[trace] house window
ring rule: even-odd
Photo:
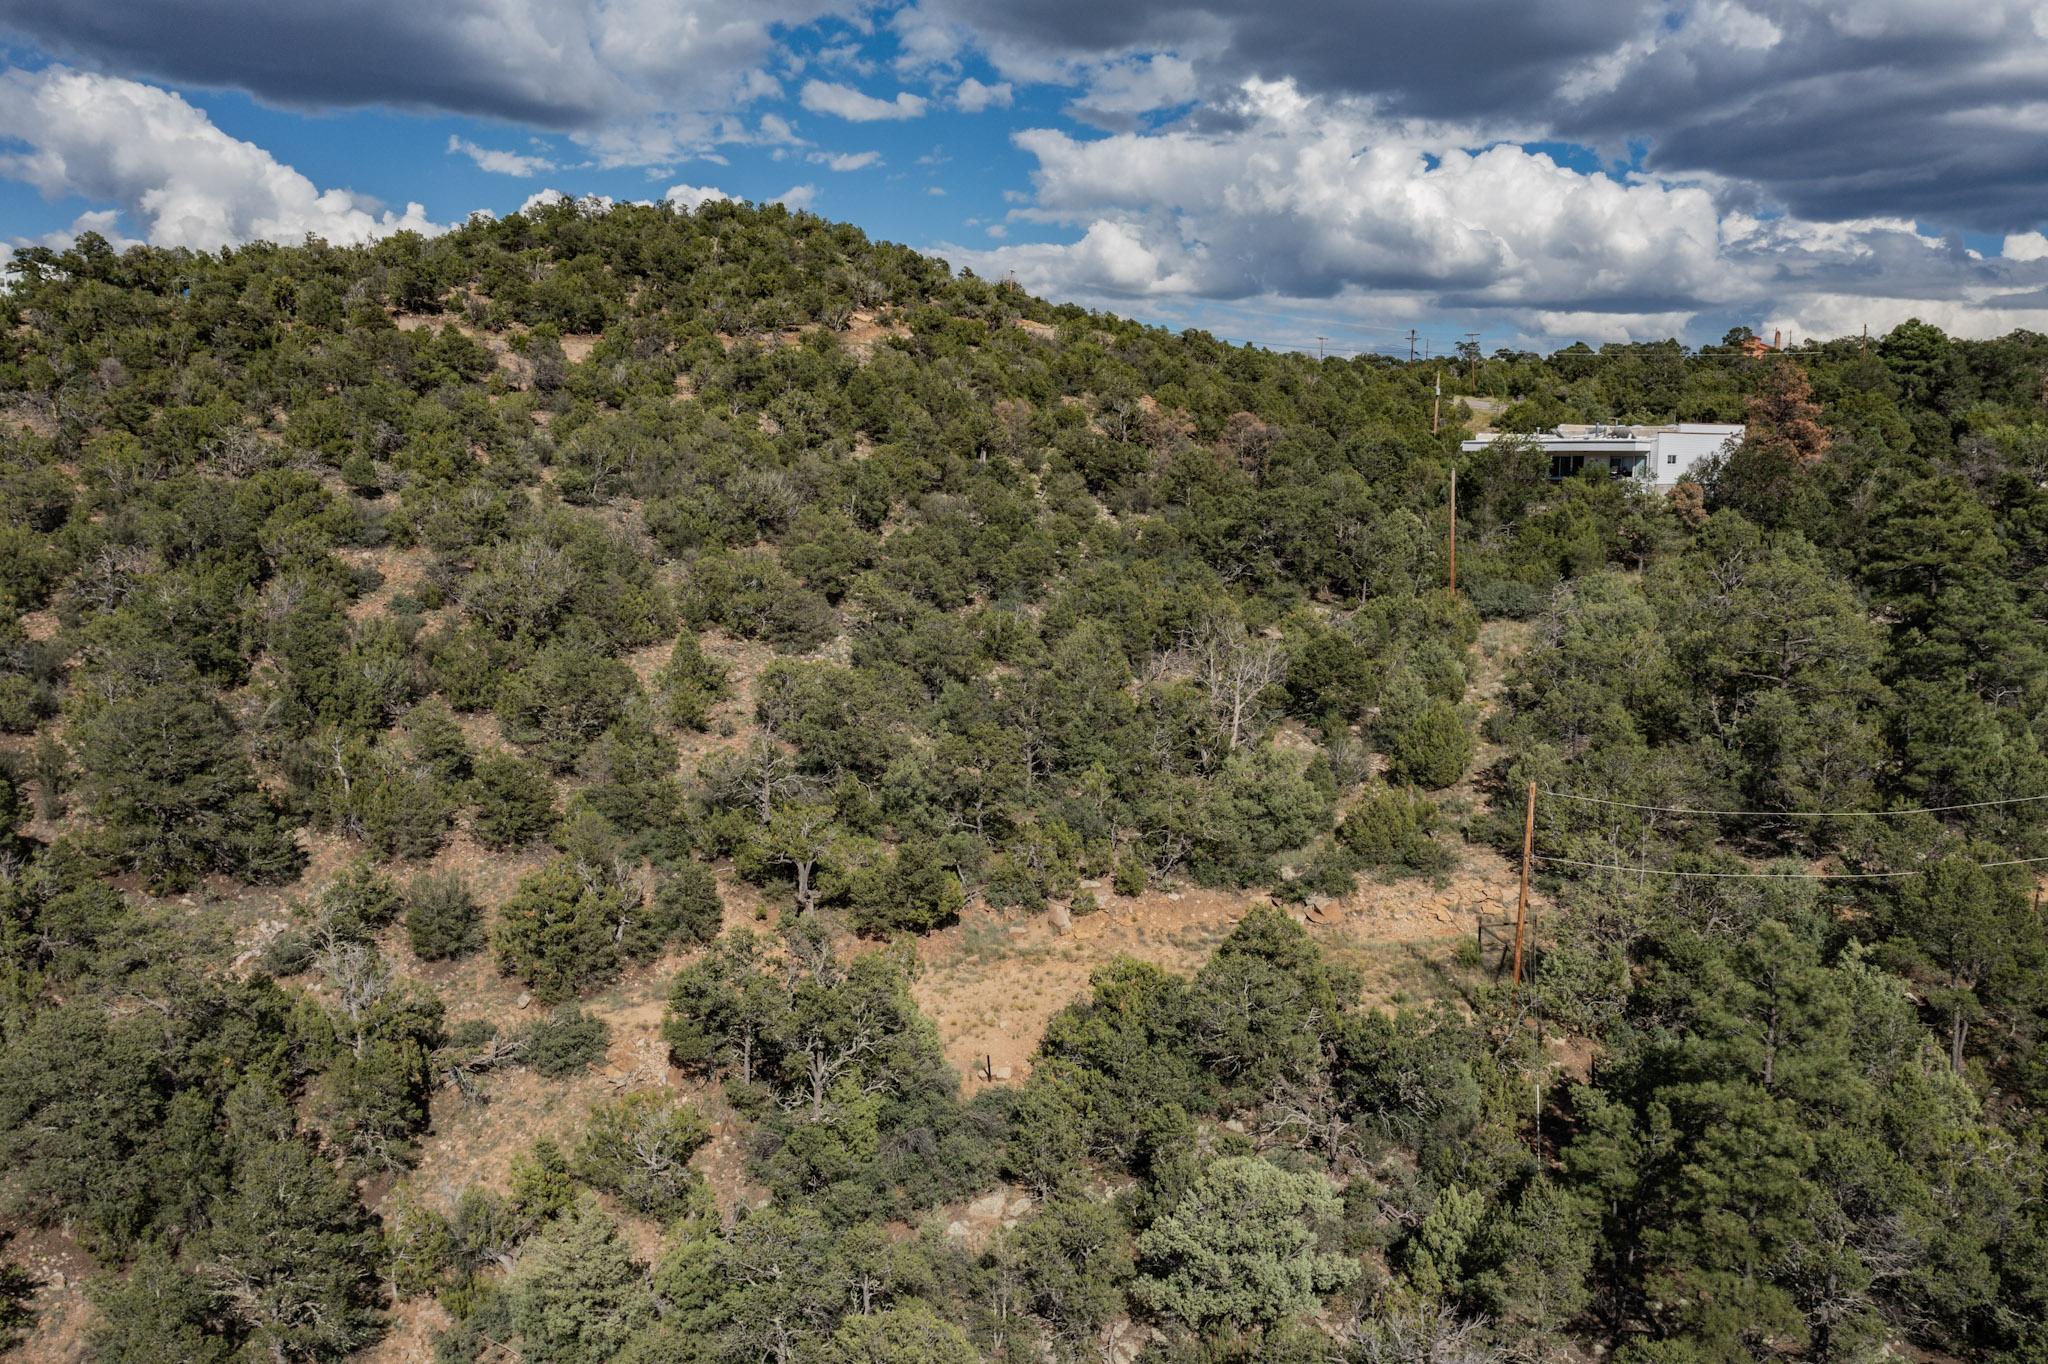
[[[1667,454],[1667,465],[1675,465],[1677,461],[1675,453]]]

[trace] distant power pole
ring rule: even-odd
[[[1453,462],[1450,473],[1449,495],[1448,556],[1448,591],[1455,598],[1457,588],[1456,577],[1457,466]]]
[[[1409,346],[1409,363],[1413,364],[1416,359],[1418,332],[1412,327],[1407,334]]]
[[[1314,338],[1318,343],[1318,358],[1320,363],[1324,358],[1324,344],[1328,337],[1319,334]]]
[[[1518,987],[1522,983],[1524,926],[1528,908],[1531,865],[1533,858],[1533,838],[1537,787],[1532,779],[1527,785],[1525,812],[1525,824],[1513,954],[1513,978]]]
[[[1457,466],[1454,458],[1450,467],[1448,520],[1448,590],[1454,597],[1456,593],[1456,530],[1457,508]],[[1442,370],[1440,366],[1436,376],[1432,424],[1432,435],[1438,434],[1440,430]]]

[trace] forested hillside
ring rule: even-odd
[[[2042,1359],[2048,1352],[2048,953],[2036,888],[2048,840],[2048,337],[1964,343],[1923,324],[1753,359],[1736,342],[1464,355],[1442,367],[1269,353],[1048,304],[810,215],[715,201],[696,210],[564,203],[375,245],[16,252],[0,362],[0,1224],[0,1329],[47,1356],[123,1361],[378,1359],[402,1320],[445,1361],[1277,1361],[1418,1364]],[[1045,914],[1064,923],[1188,886],[1238,894],[1234,928],[1191,974],[1118,958],[1052,1019],[1025,1075],[967,1093],[911,992],[921,935]],[[1377,999],[1314,914],[1367,881],[1414,886],[1520,849],[1531,783],[1542,929],[1521,988],[1468,949],[1430,963],[1428,998]],[[1511,437],[1464,456],[1461,394],[1489,398],[1509,431],[1573,420],[1746,420],[1748,440],[1668,497],[1602,478],[1549,483],[1545,456]],[[572,1136],[458,1167],[428,1149],[517,1078],[576,1110]],[[598,999],[622,988],[662,998],[660,1063],[597,1083],[612,1035]],[[90,1264],[90,1306],[69,1314],[33,1264],[60,1250]],[[1514,640],[1498,696],[1472,694],[1481,626]],[[1458,593],[1444,590],[1452,471],[1458,483]]]

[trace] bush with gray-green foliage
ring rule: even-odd
[[[504,1283],[511,1322],[521,1341],[523,1358],[553,1364],[612,1364],[635,1333],[654,1319],[655,1309],[641,1266],[634,1261],[609,1218],[588,1198],[540,1232],[522,1253]]]
[[[630,699],[640,695],[635,674],[620,660],[593,653],[585,642],[564,642],[544,649],[505,682],[498,696],[497,710],[506,738],[526,748],[558,774],[572,771],[588,744],[623,714]]]
[[[519,1059],[538,1073],[549,1078],[560,1078],[584,1072],[605,1056],[611,1031],[603,1019],[573,1006],[564,1006],[534,1023],[525,1033]]]
[[[445,703],[438,700],[429,700],[418,705],[404,718],[408,752],[414,760],[423,764],[444,782],[459,783],[470,778],[475,758],[464,733]]]
[[[926,1304],[914,1301],[867,1315],[850,1315],[829,1340],[821,1358],[829,1364],[980,1364],[982,1357],[958,1327],[943,1320]]]
[[[164,1244],[148,1245],[125,1275],[102,1274],[89,1283],[87,1290],[97,1311],[87,1337],[93,1359],[115,1364],[225,1364],[237,1355],[234,1341],[219,1333],[219,1298],[212,1286],[177,1263]]]
[[[1455,704],[1441,697],[1428,697],[1411,677],[1389,687],[1375,731],[1377,744],[1388,757],[1387,780],[1436,791],[1462,781],[1471,763],[1476,742],[1467,719]]]
[[[375,1222],[327,1159],[297,1138],[258,1139],[238,1155],[233,1180],[216,1205],[213,1220],[198,1239],[205,1280],[217,1294],[218,1308],[261,1354],[277,1359],[340,1360],[371,1342],[382,1332],[378,1270],[381,1241]]]
[[[381,1208],[388,1279],[397,1298],[403,1299],[427,1296],[443,1286],[454,1262],[454,1237],[447,1218],[425,1204],[411,1186],[400,1186]]]
[[[31,1272],[12,1262],[0,1261],[0,1351],[5,1351],[18,1343],[35,1321],[31,1304],[42,1281]]]
[[[159,894],[191,887],[203,874],[220,873],[251,883],[289,880],[305,862],[278,808],[258,784],[234,722],[197,673],[188,672],[155,685],[110,685],[74,707],[67,738],[79,763],[81,796],[96,827],[97,843],[116,864],[139,873]]]
[[[620,945],[628,957],[637,960],[649,960],[673,941],[690,947],[715,941],[723,922],[724,903],[710,866],[694,860],[685,860],[666,869],[659,877],[650,907],[641,915],[639,932],[629,929],[628,940]]]
[[[702,1177],[689,1165],[691,1157],[710,1140],[710,1130],[696,1108],[666,1089],[640,1091],[594,1105],[575,1153],[574,1168],[578,1177],[593,1187],[616,1196],[639,1213],[664,1219],[682,1210]]]
[[[1131,1290],[1138,1302],[1200,1330],[1226,1325],[1242,1330],[1267,1326],[1317,1308],[1325,1296],[1357,1279],[1359,1264],[1326,1245],[1341,1216],[1341,1202],[1327,1179],[1319,1174],[1289,1172],[1257,1156],[1230,1156],[1208,1164],[1176,1202],[1137,1239],[1141,1268]]]
[[[498,912],[491,940],[501,969],[524,980],[537,998],[550,1004],[565,1001],[592,986],[615,978],[620,969],[619,930],[638,913],[637,896],[628,889],[586,876],[568,859],[559,859],[525,877]]]
[[[321,940],[365,941],[396,920],[406,907],[406,899],[393,880],[368,862],[357,862],[348,867],[323,890],[314,905],[311,927],[314,937]]]
[[[420,876],[411,883],[406,896],[405,922],[412,951],[423,960],[442,960],[465,956],[479,949],[484,941],[480,910],[466,880],[455,873]]]
[[[1340,843],[1367,867],[1402,867],[1425,871],[1439,869],[1446,857],[1429,836],[1438,816],[1434,803],[1412,789],[1395,787],[1370,787],[1339,825],[1338,836]]]
[[[477,809],[471,827],[477,840],[490,850],[505,851],[523,847],[543,837],[557,822],[558,814],[552,783],[539,765],[510,754],[491,753],[476,760],[469,791]]]
[[[707,656],[694,634],[685,633],[678,638],[668,662],[657,676],[655,685],[662,718],[680,727],[701,731],[707,727],[712,706],[731,692],[726,666]]]

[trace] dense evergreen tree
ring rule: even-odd
[[[627,890],[586,879],[568,859],[560,859],[524,879],[500,910],[493,931],[493,947],[502,969],[523,978],[542,1002],[560,1002],[615,976],[619,968],[619,925],[637,911]]]
[[[1199,1174],[1176,1204],[1137,1239],[1141,1270],[1132,1288],[1140,1302],[1200,1329],[1222,1324],[1242,1328],[1268,1326],[1307,1309],[1357,1274],[1357,1266],[1346,1257],[1316,1248],[1319,1235],[1338,1218],[1338,1198],[1319,1175],[1288,1173],[1256,1157],[1225,1157]]]
[[[70,730],[70,743],[82,775],[81,793],[112,855],[147,878],[158,891],[185,888],[201,874],[217,872],[253,881],[283,880],[296,872],[302,860],[281,818],[259,788],[232,723],[194,678],[186,677],[147,687],[125,688],[80,706]]]

